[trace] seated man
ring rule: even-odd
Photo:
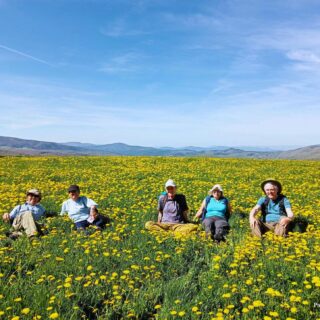
[[[171,231],[186,234],[196,231],[199,228],[194,224],[188,223],[188,208],[185,196],[182,194],[176,194],[177,187],[173,180],[171,178],[166,182],[165,187],[167,192],[161,195],[158,202],[158,222],[149,221],[145,223],[145,228],[150,231]]]
[[[41,200],[41,193],[36,189],[30,189],[26,194],[26,201],[24,204],[18,205],[9,213],[5,213],[3,216],[4,221],[12,223],[12,228],[15,230],[7,235],[12,239],[17,239],[22,233],[23,230],[29,238],[40,234],[41,232],[40,225],[36,222],[43,216],[45,212],[45,208],[39,203]]]
[[[84,196],[80,196],[80,190],[79,186],[75,185],[71,185],[68,190],[69,195],[69,199],[63,202],[61,211],[61,215],[68,213],[69,218],[74,222],[77,230],[83,230],[91,225],[95,225],[98,229],[103,229],[108,222],[107,218],[99,214],[97,208],[97,203],[90,199]]]
[[[270,179],[265,181],[261,185],[261,187],[264,192],[266,196],[259,199],[257,205],[251,210],[249,220],[253,235],[260,237],[266,232],[270,230],[273,231],[277,235],[282,236],[286,236],[288,232],[288,227],[294,216],[291,207],[289,200],[285,196],[281,194],[282,188],[281,183],[275,180]],[[255,218],[256,214],[260,211],[262,212],[262,221]]]

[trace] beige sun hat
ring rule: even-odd
[[[223,192],[223,190],[220,184],[218,184],[214,185],[209,191],[208,194],[211,195],[212,194],[214,190],[220,190],[218,191]]]
[[[34,195],[39,197],[40,200],[42,196],[40,191],[37,189],[34,188],[29,190],[26,192],[27,197],[29,195]]]

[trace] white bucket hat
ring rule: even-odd
[[[171,179],[169,179],[165,184],[165,188],[167,189],[169,187],[177,187],[177,186],[173,180]]]
[[[217,184],[215,185],[210,189],[209,194],[212,194],[214,190],[220,190],[218,191],[223,192],[223,190],[221,186],[222,185]]]

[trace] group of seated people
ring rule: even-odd
[[[260,184],[265,196],[261,197],[249,214],[250,227],[253,235],[260,237],[266,232],[271,230],[277,235],[286,237],[290,224],[294,217],[289,200],[282,193],[282,187],[280,181],[269,179]],[[170,178],[165,184],[166,191],[161,194],[158,201],[158,218],[156,222],[152,221],[146,222],[145,228],[150,231],[170,232],[184,234],[195,233],[198,229],[198,224],[189,222],[186,197],[182,194],[177,193],[177,184]],[[228,220],[232,212],[230,201],[224,196],[222,186],[216,183],[209,191],[194,217],[195,221],[200,219],[207,236],[218,242],[224,241],[230,227]],[[11,223],[13,231],[7,235],[14,240],[25,232],[31,238],[42,233],[38,222],[45,212],[44,208],[40,203],[42,194],[36,189],[31,189],[26,194],[26,203],[17,206],[9,213],[3,214],[3,220]],[[72,184],[68,189],[69,199],[63,202],[60,215],[68,213],[69,218],[74,222],[76,230],[85,230],[89,225],[101,230],[109,223],[108,217],[99,214],[96,202],[84,196],[80,196],[80,187]],[[257,215],[261,210],[261,219],[257,219]]]
[[[13,208],[12,212],[3,214],[3,220],[11,223],[13,231],[8,233],[8,235],[11,239],[15,239],[22,235],[24,231],[29,238],[43,234],[42,233],[41,226],[38,221],[45,215],[45,208],[40,203],[42,195],[38,189],[30,189],[26,194],[26,202]],[[71,185],[68,189],[69,199],[63,202],[60,215],[64,215],[67,212],[69,217],[73,222],[77,230],[84,230],[91,225],[93,225],[98,229],[104,229],[106,224],[109,223],[109,218],[100,214],[99,214],[96,202],[91,199],[84,196],[80,196],[80,189],[78,185]]]
[[[273,179],[269,179],[261,183],[261,187],[265,195],[259,199],[257,203],[250,213],[249,218],[250,225],[253,235],[260,237],[266,232],[270,230],[280,236],[286,236],[288,232],[290,223],[292,222],[294,217],[289,200],[282,193],[282,187],[279,181]],[[182,194],[177,194],[177,185],[170,179],[165,183],[166,192],[160,196],[158,204],[158,222],[148,221],[145,226],[147,230],[154,231],[170,231],[188,234],[197,230],[198,226],[188,220],[188,208],[185,196]],[[228,221],[232,212],[232,209],[229,200],[224,196],[222,186],[216,183],[209,191],[208,196],[203,200],[199,209],[195,215],[195,220],[200,219],[207,236],[212,238],[217,242],[224,241],[227,234],[230,228]],[[257,215],[261,210],[261,219],[257,219]]]

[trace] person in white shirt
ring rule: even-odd
[[[84,196],[80,196],[80,189],[78,185],[71,185],[68,189],[69,199],[63,202],[61,211],[61,215],[68,213],[69,218],[74,222],[77,230],[83,230],[90,226],[90,225],[94,225],[100,229],[103,229],[108,222],[106,217],[98,214],[97,203],[91,199]]]

